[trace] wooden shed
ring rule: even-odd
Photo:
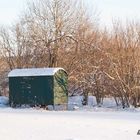
[[[60,105],[67,104],[68,100],[68,96],[67,83],[68,76],[66,72],[63,68],[33,68],[29,69],[15,69],[11,71],[8,75],[9,79],[9,98],[10,106],[14,107],[17,106],[24,105],[39,106],[56,105]]]

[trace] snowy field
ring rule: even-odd
[[[113,107],[109,108],[107,104],[103,107],[100,108],[96,107],[86,107],[82,109],[77,107],[75,111],[48,111],[41,109],[23,108],[13,109],[5,105],[7,100],[3,97],[0,101],[1,101],[0,114],[0,140],[140,140],[140,135],[137,135],[137,133],[140,128],[140,113],[139,109],[129,109],[125,110],[121,109],[113,109]]]

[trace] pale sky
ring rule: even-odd
[[[100,17],[101,21],[99,21],[103,24],[108,25],[112,23],[112,20],[122,20],[120,21],[125,22],[127,20],[140,21],[140,0],[94,0],[95,1],[97,1],[94,3],[97,3],[98,10],[101,11]],[[91,1],[93,2],[93,0],[89,0],[86,1],[92,2]]]
[[[104,24],[102,25],[107,25],[111,24],[113,18],[114,19],[120,19],[123,21],[127,20],[125,19],[132,20],[140,20],[140,0],[85,0],[90,6],[88,7],[92,8],[91,4],[92,5],[94,10],[94,5],[98,10],[98,11],[100,14],[100,19],[101,19],[100,23]],[[26,3],[27,0],[0,0],[0,24],[8,25],[14,23],[14,22],[18,17],[22,11],[24,11]]]
[[[8,25],[12,24],[15,20],[17,20],[18,17],[22,11],[23,11],[25,6],[26,0],[0,0],[0,25]]]

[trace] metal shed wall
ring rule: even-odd
[[[53,105],[54,101],[53,92],[53,76],[38,76],[34,77],[10,77],[9,80],[9,89],[10,94],[9,96],[10,100],[10,104],[17,104],[21,105],[22,104],[39,105]]]

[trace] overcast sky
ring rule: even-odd
[[[101,21],[100,22],[105,25],[107,25],[111,24],[113,18],[114,19],[121,19],[123,22],[125,19],[136,20],[134,19],[139,20],[140,18],[140,11],[139,13],[140,0],[85,0],[90,6],[89,5],[90,9],[92,4],[94,9],[94,5],[98,10],[99,13],[100,11],[100,17]],[[17,19],[20,14],[24,9],[27,0],[0,0],[0,24],[3,24],[8,25],[12,23]]]
[[[118,19],[124,22],[127,20],[134,20],[139,21],[140,19],[140,0],[96,0],[97,6],[99,11],[101,11],[100,20],[101,18],[101,23],[107,25],[112,23],[112,20],[116,20]],[[90,2],[94,0],[88,0]]]

